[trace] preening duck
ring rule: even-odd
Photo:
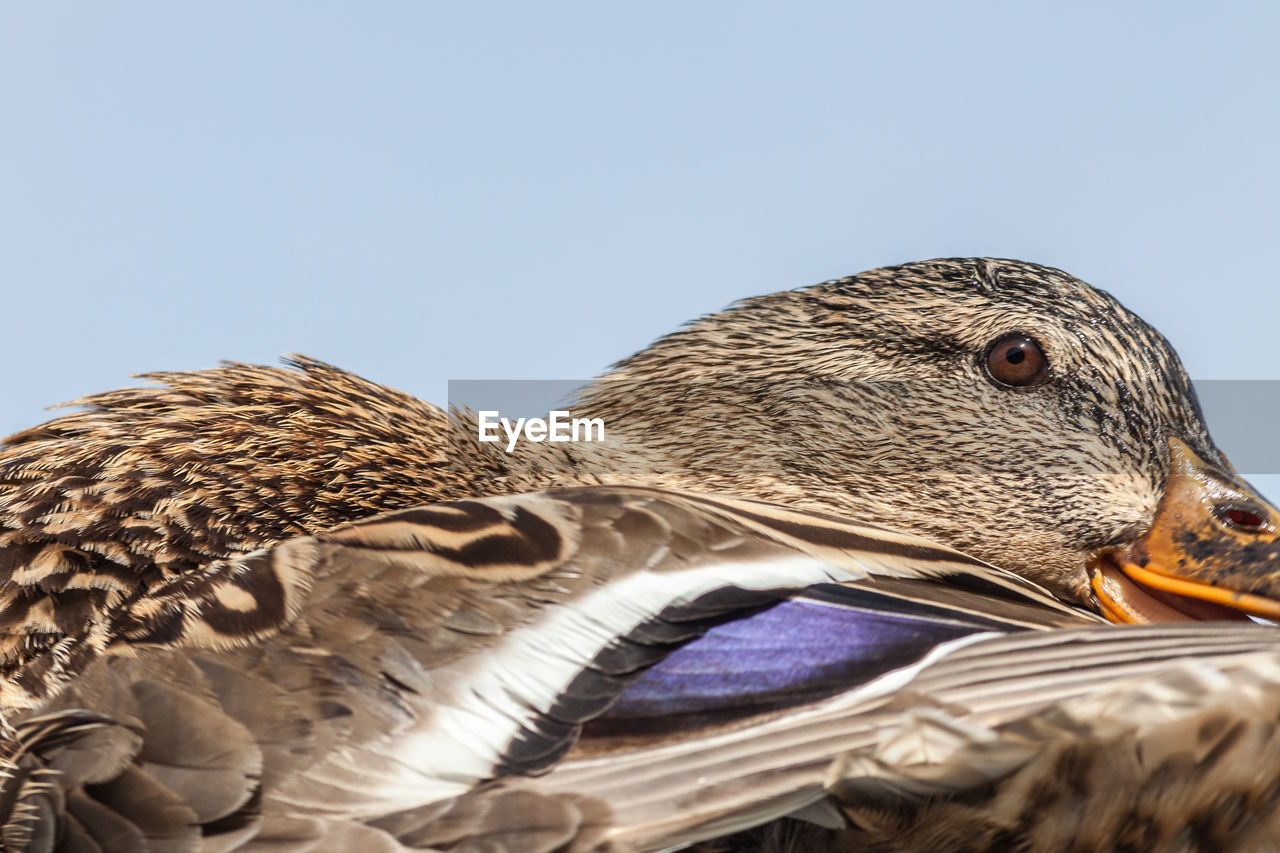
[[[872,833],[866,803],[899,802],[920,761],[900,760],[904,709],[932,707],[999,742],[1038,718],[1113,689],[1121,697],[1150,697],[1170,661],[1198,659],[1200,684],[1240,673],[1265,686],[1269,670],[1246,653],[1275,654],[1274,629],[1253,624],[1103,627],[1100,620],[1141,622],[1277,615],[1276,510],[1241,479],[1209,438],[1184,371],[1165,339],[1109,297],[1055,269],[979,258],[910,264],[742,302],[658,341],[591,384],[574,410],[608,423],[607,443],[524,445],[517,454],[475,441],[475,422],[310,359],[283,370],[242,365],[152,376],[155,386],[86,397],[82,409],[10,438],[0,453],[0,557],[5,707],[11,720],[8,845],[38,849],[109,836],[179,849],[344,849],[359,842],[377,849],[598,849],[684,845],[794,813]],[[988,767],[956,736],[953,761],[1014,786],[1034,761]],[[1174,726],[1219,708],[1211,690],[1185,702]],[[1277,782],[1261,770],[1248,778],[1263,800]],[[848,794],[845,812],[822,806],[826,790]],[[941,790],[973,790],[972,777]]]

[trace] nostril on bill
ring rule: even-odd
[[[1270,529],[1264,509],[1253,505],[1235,503],[1231,504],[1221,504],[1214,508],[1219,519],[1228,526],[1246,532],[1262,532]]]

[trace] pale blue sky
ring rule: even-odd
[[[0,5],[0,219],[6,385],[0,432],[40,422],[44,405],[126,383],[131,372],[210,366],[220,359],[272,362],[283,352],[304,351],[439,402],[449,378],[588,376],[687,319],[742,297],[917,258],[977,254],[1019,257],[1060,266],[1114,293],[1170,335],[1196,378],[1276,378],[1274,330],[1280,295],[1270,258],[1279,229],[1280,15],[1273,4],[1109,3],[514,3],[152,2]]]

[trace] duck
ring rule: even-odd
[[[606,442],[527,444],[513,452],[479,441],[476,412],[443,410],[313,359],[297,357],[285,369],[231,363],[212,370],[147,375],[153,385],[84,397],[78,410],[10,437],[0,449],[0,707],[13,722],[7,746],[14,839],[68,832],[69,805],[101,816],[97,794],[111,787],[116,804],[165,788],[181,824],[221,850],[273,836],[304,844],[434,844],[462,850],[477,837],[518,849],[537,834],[495,814],[572,814],[553,841],[654,849],[727,835],[826,803],[819,823],[871,825],[823,798],[841,786],[825,777],[835,756],[889,742],[895,724],[871,713],[935,674],[943,686],[977,649],[1014,661],[1025,643],[1044,682],[1043,641],[1051,636],[1067,662],[1118,643],[1079,694],[1112,688],[1192,658],[1220,675],[1251,656],[1274,654],[1274,629],[1251,619],[1277,617],[1276,510],[1237,473],[1209,436],[1189,381],[1169,342],[1111,297],[1058,270],[1018,261],[978,258],[918,262],[743,301],[692,323],[615,366],[583,391],[573,410],[607,424]],[[825,744],[804,777],[759,800],[688,791],[632,807],[598,775],[624,751],[651,774],[658,755],[704,755],[698,744],[811,723],[826,713],[863,738]],[[877,671],[862,646],[828,662],[841,677],[784,678],[776,696],[738,685],[726,704],[700,704],[680,665],[778,652],[744,640],[818,618],[850,615],[841,625],[910,618],[920,642]],[[216,767],[229,791],[219,800],[178,772],[149,769],[199,719],[220,734],[198,748],[242,761]],[[998,734],[1045,709],[1026,697],[980,723]],[[375,756],[350,744],[415,720]],[[586,678],[597,653],[620,649],[616,672]],[[429,773],[395,760],[399,752],[443,756]],[[676,626],[635,645],[631,634],[657,617]],[[440,688],[490,699],[450,711]],[[952,714],[961,706],[940,686],[928,701]],[[605,616],[587,618],[569,602],[584,597]],[[220,804],[191,818],[193,801]],[[471,842],[445,835],[469,826]]]

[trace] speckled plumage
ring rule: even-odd
[[[7,705],[57,679],[60,663],[90,620],[205,562],[385,510],[476,494],[501,494],[568,485],[633,482],[759,497],[920,532],[1088,601],[1083,555],[1149,524],[1164,479],[1163,435],[1181,433],[1209,460],[1221,459],[1204,430],[1183,369],[1164,339],[1110,298],[1056,270],[1014,262],[952,260],[879,270],[805,289],[749,299],[673,334],[620,364],[589,390],[579,411],[606,419],[611,440],[607,445],[531,445],[513,457],[473,440],[470,426],[419,400],[310,359],[295,359],[294,370],[233,364],[207,371],[147,375],[158,387],[108,392],[75,402],[86,409],[12,436],[0,453],[0,576],[9,582],[0,603]],[[1042,338],[1061,381],[1047,394],[1008,393],[981,378],[975,354],[992,335],[1015,328]]]
[[[1056,270],[1013,261],[947,259],[884,269],[799,290],[750,299],[695,322],[620,363],[589,387],[573,413],[604,418],[610,439],[602,444],[525,445],[514,455],[474,441],[474,422],[309,358],[278,368],[233,364],[206,371],[148,375],[152,385],[77,400],[83,409],[9,438],[0,457],[0,707],[37,713],[75,700],[135,716],[143,684],[182,683],[209,708],[171,696],[172,718],[215,719],[246,747],[230,778],[245,779],[275,765],[262,740],[320,757],[351,734],[388,726],[403,709],[383,695],[350,717],[327,704],[348,673],[332,656],[373,667],[388,635],[419,634],[414,661],[444,663],[477,654],[560,599],[582,576],[558,578],[535,532],[493,533],[512,518],[485,521],[488,538],[434,523],[358,528],[351,536],[377,540],[319,593],[313,585],[328,552],[313,545],[374,514],[437,502],[572,486],[636,484],[757,499],[911,531],[1037,581],[1079,605],[1094,606],[1086,562],[1098,549],[1127,542],[1150,527],[1170,471],[1165,442],[1176,436],[1214,467],[1231,470],[1205,430],[1185,373],[1165,339],[1106,295]],[[983,349],[994,337],[1014,330],[1035,337],[1048,355],[1054,381],[1034,389],[997,388],[982,372]],[[650,527],[615,520],[585,529],[611,547],[644,547]],[[269,825],[294,843],[313,830],[332,842],[356,826],[304,827],[282,812]],[[569,789],[555,806],[584,826],[608,823],[599,808]],[[240,695],[268,695],[281,683],[301,696],[236,715],[225,710]],[[233,785],[225,808],[264,839],[267,825],[245,817],[255,789]],[[547,504],[529,509],[576,548],[585,533],[572,513],[559,525]],[[493,541],[534,543],[514,555],[453,558],[461,570],[423,554],[489,552]],[[324,664],[275,668],[321,631]],[[698,509],[687,523],[703,532],[660,541],[709,548]],[[100,726],[73,719],[94,735],[130,730],[118,721]],[[126,736],[113,754],[128,767],[138,746]],[[525,585],[526,575],[545,558],[553,574]],[[404,679],[392,675],[389,696],[403,698]],[[10,762],[23,769],[32,755],[21,746]],[[333,732],[319,736],[306,721],[319,720]],[[397,602],[409,588],[425,602]]]
[[[1167,471],[1165,435],[1180,435],[1209,461],[1224,461],[1207,432],[1183,367],[1165,338],[1110,297],[1055,269],[1007,261],[944,260],[878,270],[808,288],[744,300],[727,311],[693,323],[621,363],[588,393],[593,409],[630,441],[666,459],[667,484],[755,496],[834,512],[924,534],[1087,601],[1082,554],[1148,526]],[[1057,380],[1034,390],[996,388],[983,375],[979,356],[992,338],[1014,330],[1028,333],[1044,345]]]

